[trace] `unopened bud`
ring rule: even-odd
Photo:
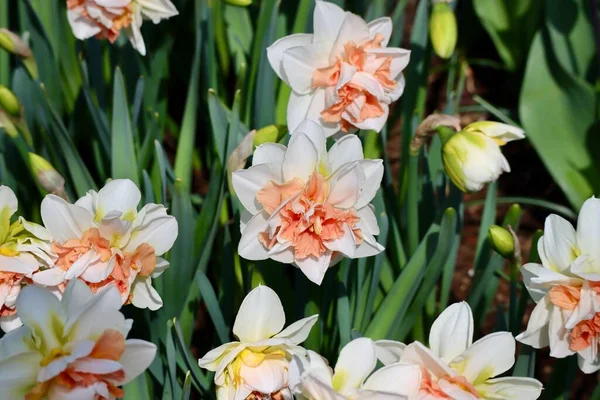
[[[225,3],[228,4],[236,6],[248,6],[252,4],[252,0],[224,0]]]
[[[0,84],[0,108],[2,109],[11,116],[17,118],[21,116],[21,106],[18,100],[12,91],[6,87]]]
[[[32,57],[32,53],[29,47],[19,36],[8,30],[0,27],[0,47],[9,52],[24,58]]]
[[[64,198],[66,196],[64,189],[65,180],[45,158],[33,153],[29,153],[29,162],[33,173],[36,177],[40,185],[48,192]]]
[[[278,142],[287,132],[287,127],[280,125],[270,125],[256,131],[253,142],[254,148],[262,144],[272,142]]]
[[[442,1],[438,1],[433,3],[429,27],[430,32],[430,36],[435,53],[440,57],[447,60],[453,53],[455,49],[458,35],[457,30],[457,23],[455,14],[447,2]]]
[[[488,239],[491,246],[496,252],[506,259],[511,260],[514,258],[515,250],[515,242],[513,236],[510,231],[504,228],[497,225],[493,225],[489,228],[488,235]]]

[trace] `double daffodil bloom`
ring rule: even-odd
[[[315,315],[300,320],[283,329],[285,322],[285,314],[280,299],[273,290],[265,286],[258,286],[247,295],[241,305],[234,324],[233,332],[239,341],[228,343],[210,351],[199,360],[199,366],[215,372],[214,380],[217,387],[217,396],[219,400],[243,400],[254,394],[258,398],[291,399],[288,374],[290,361],[294,355],[304,355],[307,351],[298,345],[307,338],[319,315]]]
[[[10,332],[0,340],[0,391],[3,400],[93,400],[100,399],[111,400],[124,397],[124,391],[119,387],[133,380],[147,368],[155,357],[156,346],[148,342],[133,339],[125,340],[132,325],[132,320],[126,320],[120,310],[121,302],[118,290],[114,287],[108,287],[94,295],[86,285],[78,280],[73,280],[68,285],[61,300],[45,288],[31,285],[24,288],[18,298],[16,307],[24,326]]]
[[[535,400],[541,395],[542,384],[535,379],[518,377],[495,377],[509,370],[515,363],[515,340],[509,332],[498,332],[490,334],[473,343],[473,315],[467,303],[461,302],[449,306],[433,323],[429,337],[429,349],[419,342],[415,342],[407,346],[397,342],[384,341],[380,349],[380,360],[385,364],[399,361],[417,365],[421,367],[420,389],[415,399],[448,399],[471,400],[481,399],[506,400]]]
[[[152,278],[159,276],[170,264],[160,257],[172,247],[178,235],[178,225],[175,218],[168,215],[165,207],[158,204],[147,204],[138,213],[137,208],[141,198],[141,192],[131,180],[119,179],[110,182],[98,192],[92,191],[71,205],[59,196],[47,195],[41,203],[41,213],[44,224],[53,237],[52,247],[58,258],[53,267],[37,273],[33,276],[34,283],[63,290],[67,282],[77,278],[83,280],[94,291],[108,285],[115,285],[120,292],[124,304],[131,303],[137,307],[155,310],[162,306],[162,300],[152,285]]]
[[[523,280],[532,298],[537,304],[530,317],[526,331],[517,336],[517,340],[537,348],[550,346],[550,353],[552,357],[562,358],[577,353],[579,366],[584,373],[593,373],[600,369],[600,199],[590,198],[585,202],[580,211],[576,231],[568,221],[557,215],[551,215],[545,220],[544,234],[538,242],[538,251],[542,264],[530,263],[522,267]]]
[[[420,366],[400,363],[391,364],[380,369],[373,373],[377,363],[376,346],[370,338],[359,338],[352,341],[342,348],[333,372],[323,357],[312,351],[308,351],[307,357],[295,356],[290,371],[290,385],[297,399],[314,400],[401,400],[413,398],[418,393],[421,376]]]
[[[6,186],[0,186],[0,327],[5,331],[9,331],[22,325],[16,312],[15,304],[22,287],[30,283],[33,275],[41,266],[48,267],[54,264],[56,257],[53,253],[50,245],[51,235],[43,227],[20,218],[11,225],[11,217],[18,209],[18,201],[13,191]]]
[[[525,138],[524,132],[516,127],[501,123],[485,121],[471,123],[461,131],[451,136],[444,144],[442,150],[442,160],[446,172],[456,186],[463,192],[472,192],[481,190],[485,184],[495,181],[504,172],[510,172],[510,165],[502,153],[500,147],[511,141]]]

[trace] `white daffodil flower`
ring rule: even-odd
[[[377,342],[379,359],[385,364],[399,361],[420,366],[422,374],[420,388],[415,399],[448,399],[471,400],[481,399],[508,400],[535,400],[541,395],[542,384],[535,379],[518,377],[495,377],[509,370],[515,363],[515,340],[509,332],[498,332],[488,335],[473,343],[473,314],[467,303],[461,302],[452,305],[442,312],[432,325],[429,337],[429,349],[418,341],[406,346],[400,343],[388,341]]]
[[[154,344],[140,340],[125,339],[132,325],[132,320],[126,320],[120,311],[121,303],[119,292],[115,287],[108,287],[94,295],[86,285],[76,279],[68,284],[61,301],[45,288],[32,285],[24,288],[18,298],[16,307],[24,326],[10,332],[0,340],[0,391],[4,400],[37,399],[60,400],[94,400],[100,398],[110,400],[123,397],[124,393],[120,386],[130,382],[144,371],[155,357],[156,348]]]
[[[314,400],[368,400],[400,400],[413,398],[418,392],[421,379],[421,371],[419,366],[400,363],[392,364],[382,368],[373,373],[377,363],[376,348],[374,342],[368,338],[359,338],[352,341],[342,348],[333,372],[323,357],[312,351],[308,351],[307,357],[295,356],[290,369],[290,386],[297,399]]]
[[[499,148],[510,141],[522,139],[525,137],[524,132],[520,129],[510,125],[486,121],[471,123],[464,130],[453,135],[444,144],[442,150],[443,164],[446,172],[456,186],[463,192],[472,192],[481,190],[485,184],[495,181],[504,172],[510,172],[510,165]]]
[[[380,131],[387,121],[390,103],[394,102],[402,95],[405,85],[402,72],[409,62],[410,54],[408,50],[387,47],[392,31],[392,20],[386,16],[367,23],[358,16],[344,10],[332,3],[317,0],[313,17],[314,34],[295,34],[280,39],[267,49],[268,59],[275,72],[292,90],[287,109],[287,122],[290,131],[294,131],[304,119],[310,119],[319,123],[324,129],[327,137],[341,131],[347,132],[357,128]]]
[[[52,251],[50,233],[40,226],[20,218],[11,225],[11,218],[18,208],[18,201],[13,191],[8,186],[0,186],[0,326],[5,333],[22,325],[15,308],[16,300],[23,286],[30,282],[33,275],[41,266],[48,267],[54,264],[56,256]]]
[[[590,198],[584,203],[578,217],[577,232],[568,221],[556,215],[551,215],[545,220],[544,234],[538,242],[538,251],[542,264],[530,263],[522,267],[523,280],[532,298],[537,304],[530,317],[526,331],[517,336],[517,340],[536,348],[550,346],[550,356],[561,358],[577,353],[579,365],[583,372],[592,373],[600,370],[600,245],[600,199]]]
[[[285,314],[280,299],[273,290],[265,286],[258,286],[247,295],[239,309],[233,328],[233,332],[239,341],[228,343],[210,351],[199,360],[199,366],[215,372],[214,382],[217,386],[217,396],[219,400],[243,400],[254,394],[257,398],[292,399],[288,384],[289,363],[294,355],[304,355],[306,350],[299,346],[308,336],[312,327],[317,320],[318,314],[302,319],[283,329],[285,322]]]
[[[374,210],[370,203],[380,186],[383,173],[382,160],[364,160],[361,141],[354,135],[346,135],[334,144],[327,153],[326,140],[320,125],[306,119],[291,136],[288,147],[272,143],[263,144],[255,150],[251,168],[233,173],[232,181],[236,194],[247,212],[242,215],[242,235],[238,248],[239,255],[249,260],[261,260],[270,258],[283,263],[295,263],[311,281],[320,284],[327,269],[342,257],[357,258],[372,256],[385,250],[373,237],[380,232]]]
[[[120,35],[121,30],[124,30],[134,48],[144,55],[146,54],[146,48],[140,29],[144,19],[149,19],[156,25],[162,20],[178,15],[178,11],[170,0],[67,0],[67,16],[74,35],[77,39],[84,40],[95,36],[101,39],[107,39],[113,44]]]
[[[159,257],[172,247],[178,235],[178,225],[175,218],[168,215],[165,207],[157,204],[147,204],[138,213],[137,206],[141,198],[141,192],[131,180],[120,179],[109,182],[99,192],[91,191],[74,204],[70,204],[60,197],[48,194],[41,203],[41,214],[44,224],[53,237],[53,250],[59,255],[54,267],[34,274],[33,279],[35,283],[63,290],[66,282],[78,278],[86,282],[93,291],[110,284],[118,288],[124,304],[131,303],[137,307],[155,310],[162,306],[162,300],[151,284],[151,279],[161,274],[169,265],[167,261]]]

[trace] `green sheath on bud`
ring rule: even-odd
[[[506,229],[497,225],[493,225],[489,228],[488,235],[488,239],[490,244],[493,249],[503,257],[508,260],[512,260],[514,257],[515,247],[515,243],[512,234]]]
[[[430,36],[435,53],[440,57],[447,60],[453,53],[455,49],[458,35],[457,30],[457,24],[456,17],[453,11],[447,2],[435,2],[432,7],[432,12],[429,26]]]
[[[34,153],[29,153],[29,161],[32,172],[37,178],[39,183],[44,189],[50,193],[66,198],[66,195],[64,190],[65,180],[46,159]]]
[[[15,117],[21,117],[21,108],[20,104],[18,100],[12,91],[6,87],[0,84],[0,108],[7,112],[10,116]]]
[[[228,4],[236,6],[248,6],[252,4],[252,0],[224,0],[225,3]]]
[[[256,131],[253,142],[254,148],[262,144],[272,142],[278,142],[287,132],[287,127],[280,125],[270,125]]]

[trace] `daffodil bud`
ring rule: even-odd
[[[430,36],[435,53],[440,57],[447,60],[453,53],[455,49],[458,35],[457,30],[457,23],[455,14],[446,1],[440,1],[438,0],[433,3],[429,26]]]
[[[64,188],[65,180],[45,158],[33,153],[29,153],[29,162],[33,173],[36,177],[39,183],[47,192],[63,197],[65,196]]]
[[[514,258],[515,246],[515,242],[513,237],[511,233],[506,229],[500,226],[496,225],[492,225],[489,229],[488,234],[488,239],[491,246],[496,252],[506,259],[511,260]]]
[[[248,6],[252,4],[252,0],[224,0],[225,3],[230,5],[239,6]]]
[[[517,127],[508,124],[490,121],[479,121],[467,125],[464,130],[471,132],[480,132],[493,139],[501,146],[512,140],[524,139],[525,135],[523,130]]]
[[[6,87],[0,84],[0,108],[13,117],[17,117],[17,118],[21,116],[21,106],[18,100],[12,91]]]
[[[0,28],[0,47],[9,52],[24,58],[31,57],[32,55],[31,49],[29,47],[19,36],[12,32],[4,28]]]
[[[277,125],[270,125],[256,131],[253,142],[254,148],[262,144],[272,142],[276,142],[280,139],[287,133],[287,129],[285,126]]]

